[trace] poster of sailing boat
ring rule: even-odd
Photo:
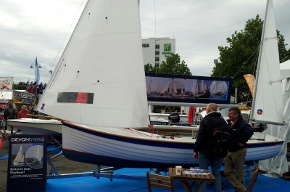
[[[15,166],[22,165],[20,166],[24,165],[24,158],[25,156],[23,152],[23,148],[21,144],[18,151],[18,152],[13,162],[13,165]]]
[[[228,89],[228,85],[226,81],[213,81],[210,87],[211,100],[225,100],[226,96],[227,98]]]
[[[45,154],[46,154],[46,144],[47,142],[46,135],[12,135],[9,139],[9,155],[8,160],[7,183],[7,191],[44,191],[46,181],[47,169],[47,162]]]
[[[214,101],[218,103],[229,103],[230,99],[229,91],[231,90],[232,81],[231,79],[211,77],[193,76],[172,75],[158,74],[146,74],[147,96],[148,101],[181,102],[204,103],[208,103]]]
[[[25,156],[28,149],[29,148],[33,145],[29,143],[13,143],[11,149],[11,166],[14,167],[20,167],[27,166],[25,160]]]
[[[26,153],[25,160],[28,166],[32,168],[33,169],[41,169],[43,166],[43,146],[41,145],[34,145],[28,149]]]

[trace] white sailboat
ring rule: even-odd
[[[16,157],[13,162],[13,165],[23,165],[24,163],[24,155],[22,145],[20,145],[19,150]]]
[[[198,94],[198,84],[196,79],[194,79],[193,82],[191,91],[193,95],[194,96]]]
[[[204,80],[201,80],[200,84],[199,85],[199,90],[198,88],[199,92],[199,93],[204,94],[206,91],[206,85],[204,84]]]
[[[160,95],[162,95],[167,91],[170,92],[171,88],[170,89],[170,85],[172,81],[173,80],[169,81],[168,81],[165,87],[160,93]],[[169,88],[169,91],[168,90]]]
[[[199,129],[195,127],[154,127],[155,133],[147,133],[149,123],[146,85],[141,46],[141,34],[139,14],[139,0],[124,0],[120,1],[108,0],[104,1],[98,0],[89,0],[84,10],[43,96],[39,102],[38,110],[48,114],[65,120],[62,127],[63,143],[63,151],[66,158],[82,162],[121,167],[166,167],[178,165],[188,167],[198,164],[192,157],[195,140],[192,135]],[[255,161],[272,157],[277,155],[283,142],[269,135],[255,134],[253,138],[249,141],[246,161]],[[181,130],[190,134],[175,137],[162,136],[161,132],[169,129]],[[78,100],[79,94],[83,96],[81,100]],[[128,54],[134,52],[134,56]]]
[[[215,81],[211,84],[210,89],[210,91],[211,95],[218,98],[223,96],[226,92],[227,90],[227,86],[225,82],[223,81]]]
[[[284,108],[282,104],[282,85],[280,77],[280,66],[278,48],[278,41],[275,23],[274,17],[273,2],[274,1],[270,0],[267,4],[267,9],[263,29],[260,48],[259,57],[256,76],[256,84],[254,93],[251,118],[254,122],[258,122],[281,125],[284,125],[283,118],[283,110]]]
[[[34,157],[34,162],[32,163],[37,164],[38,164],[42,161],[43,147],[41,145],[37,145],[35,150]]]
[[[160,88],[161,90],[160,85],[160,84],[159,82],[156,92],[158,94],[160,94]]]
[[[150,95],[152,90],[152,80],[150,77],[150,80],[147,85],[147,95]]]
[[[260,166],[260,170],[266,171],[270,174],[277,174],[281,176],[284,173],[288,171],[287,158],[286,160],[287,142],[289,135],[289,96],[283,101],[282,95],[282,79],[289,78],[289,74],[285,77],[283,72],[281,76],[278,48],[278,41],[274,15],[274,8],[272,0],[268,0],[264,23],[259,55],[256,77],[256,81],[252,107],[251,120],[254,122],[267,124],[267,130],[263,133],[269,134],[284,140],[284,142],[281,150],[276,158],[261,161]]]

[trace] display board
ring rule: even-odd
[[[7,183],[7,192],[30,191],[44,191],[45,189],[46,178],[47,170],[47,160],[46,156],[47,146],[46,147],[47,142],[46,135],[12,135],[9,139],[9,156],[8,160]]]
[[[220,104],[229,104],[230,100],[232,85],[232,79],[228,78],[207,77],[201,76],[188,76],[172,75],[156,74],[152,74],[146,73],[146,77],[147,97],[148,101],[172,102],[201,103],[208,103],[212,102]]]

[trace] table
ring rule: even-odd
[[[174,180],[180,180],[187,192],[192,192],[192,188],[196,181],[200,182],[198,186],[196,187],[195,192],[197,192],[204,183],[205,182],[214,182],[215,180],[215,178],[212,173],[208,170],[206,170],[207,175],[202,175],[197,173],[195,174],[184,174],[184,171],[189,171],[189,169],[187,168],[182,168],[181,175],[176,175],[176,169],[174,168],[169,168],[169,175],[171,178],[172,176]],[[190,185],[188,182],[188,181],[192,181]]]

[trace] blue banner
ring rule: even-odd
[[[38,86],[40,77],[39,70],[38,61],[37,63],[37,58],[36,56],[35,65],[35,81],[37,86]]]

